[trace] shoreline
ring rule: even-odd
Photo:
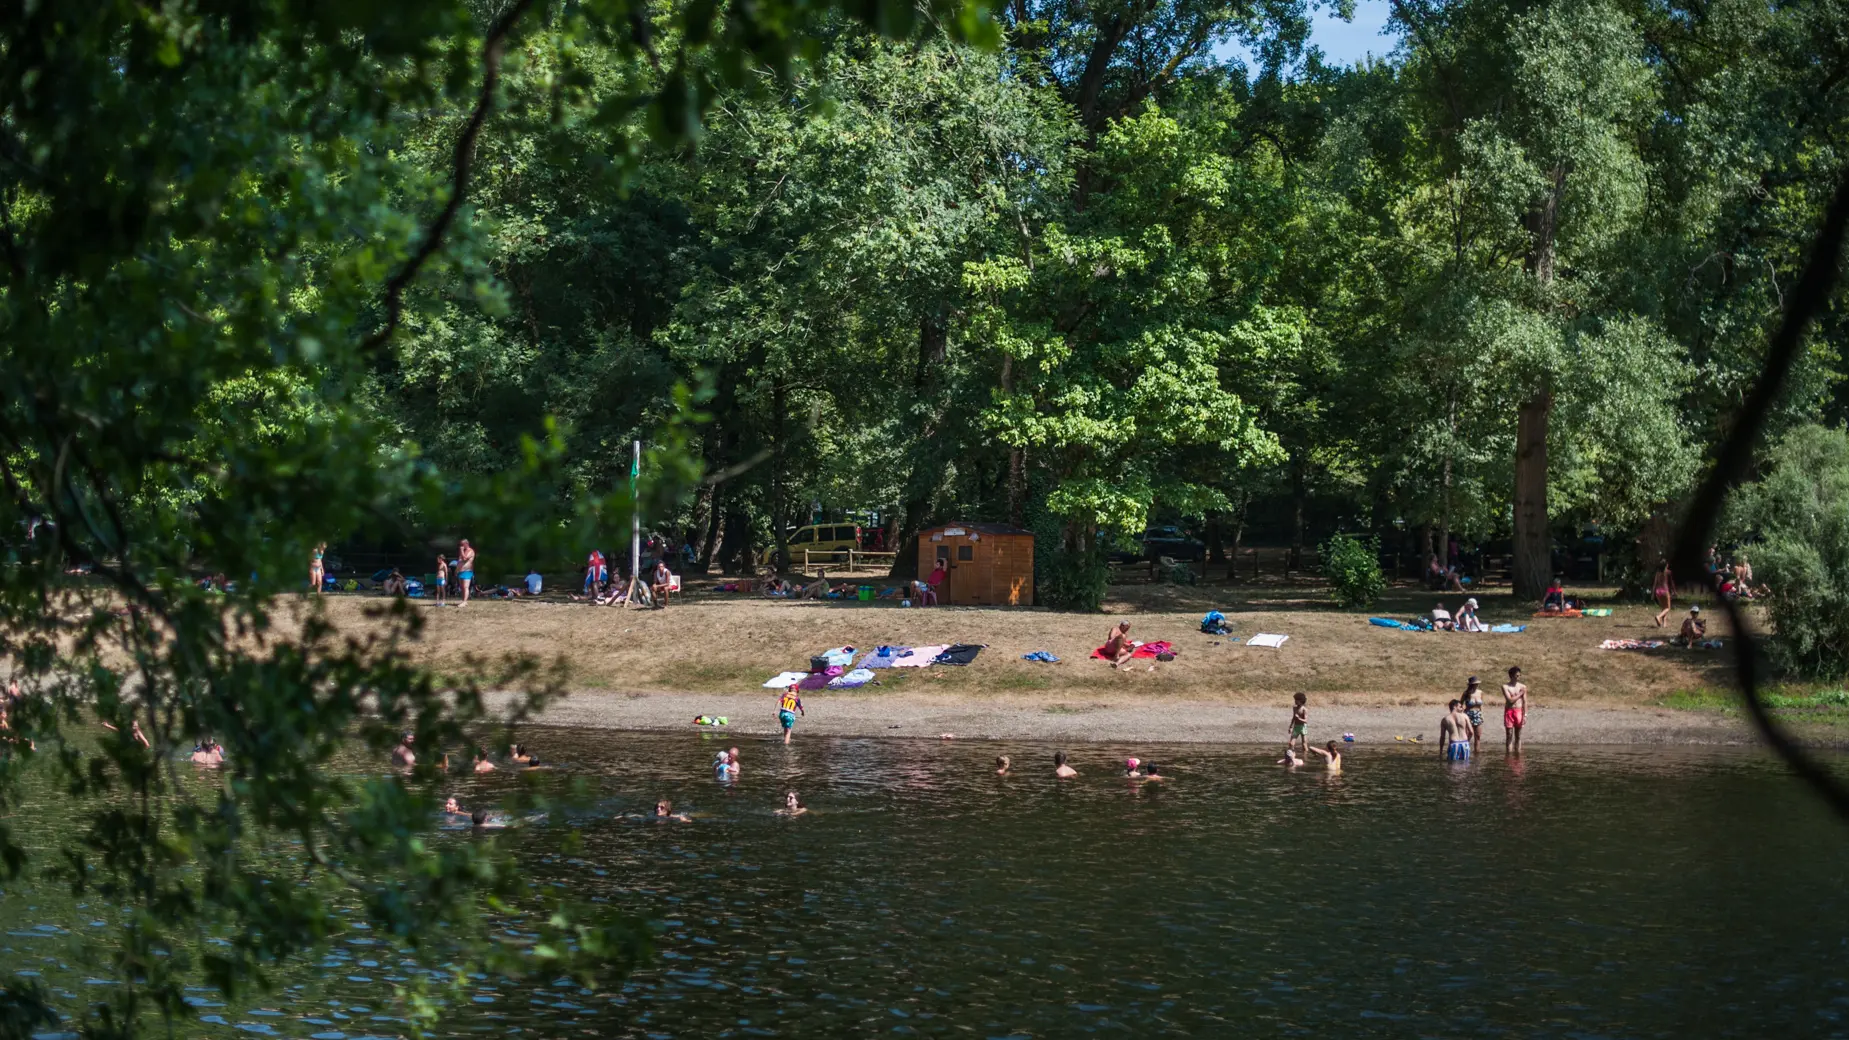
[[[821,693],[805,698],[807,713],[797,724],[794,736],[885,737],[908,739],[1027,740],[1081,744],[1136,742],[1283,745],[1289,718],[1289,706],[1256,706],[1170,698],[1079,702],[1036,697],[934,694],[929,697]],[[528,720],[527,724],[617,731],[715,733],[774,738],[780,734],[772,691],[752,694],[580,691],[560,700]],[[1530,706],[1523,745],[1751,745],[1759,740],[1746,722],[1719,714],[1648,706]],[[1422,735],[1424,743],[1435,745],[1442,705],[1377,706],[1311,702],[1310,733],[1314,745],[1352,733],[1359,745],[1397,744]],[[1500,711],[1485,713],[1483,744],[1502,744]],[[495,692],[484,696],[490,713],[500,718],[519,695]],[[695,727],[690,721],[698,714],[728,717],[726,727]]]

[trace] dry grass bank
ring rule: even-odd
[[[889,677],[881,693],[961,699],[989,696],[1090,699],[1135,697],[1272,705],[1296,690],[1309,691],[1323,704],[1382,706],[1426,704],[1436,695],[1459,691],[1471,673],[1493,684],[1510,664],[1520,664],[1538,697],[1557,705],[1615,706],[1649,704],[1673,692],[1720,685],[1731,665],[1730,651],[1602,651],[1597,646],[1606,638],[1645,638],[1674,632],[1656,629],[1645,606],[1619,604],[1609,619],[1534,620],[1504,592],[1479,593],[1485,620],[1527,623],[1528,631],[1515,635],[1414,633],[1372,627],[1362,613],[1336,610],[1312,581],[1275,581],[1233,586],[1114,585],[1105,616],[996,608],[901,608],[891,603],[799,603],[697,591],[663,611],[626,610],[560,602],[477,601],[462,609],[419,605],[431,615],[419,653],[439,668],[451,668],[466,655],[531,654],[568,663],[574,689],[628,692],[750,693],[777,671],[804,666],[810,654],[832,646],[969,642],[989,645],[974,667],[915,670]],[[1174,662],[1119,673],[1087,656],[1119,618],[1132,619],[1137,639],[1173,641],[1181,651]],[[1252,648],[1199,634],[1199,616],[1210,608],[1225,611],[1240,638],[1268,631],[1292,637],[1281,650]],[[1400,617],[1425,612],[1440,598],[1453,609],[1462,597],[1397,588],[1374,613]],[[326,609],[341,627],[367,625],[362,608],[377,599],[330,597]],[[1046,649],[1063,659],[1055,665],[1024,662],[1021,654]],[[1715,616],[1709,634],[1728,636]]]

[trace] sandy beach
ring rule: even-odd
[[[796,728],[796,738],[831,736],[941,739],[947,732],[956,739],[1033,740],[1062,743],[1143,741],[1176,743],[1284,744],[1289,709],[1170,699],[1154,703],[1130,700],[1070,702],[1015,696],[977,699],[952,695],[914,697],[820,692],[803,696],[807,712]],[[772,738],[779,732],[774,695],[579,692],[553,705],[534,720],[538,724],[615,730],[713,732]],[[1755,739],[1746,725],[1717,714],[1654,708],[1549,707],[1544,704],[1530,708],[1524,744],[1738,744]],[[1310,737],[1317,744],[1352,733],[1359,745],[1393,744],[1420,737],[1435,747],[1442,706],[1374,707],[1351,704],[1324,707],[1311,702]],[[1500,748],[1503,738],[1501,711],[1485,712],[1484,744]],[[701,714],[727,717],[730,725],[716,729],[694,726],[690,720]],[[505,706],[512,697],[491,696],[490,705]]]

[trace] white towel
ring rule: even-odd
[[[809,673],[796,671],[785,671],[763,684],[763,688],[782,689],[792,686],[808,677]]]
[[[1259,633],[1247,640],[1247,645],[1274,648],[1279,648],[1289,639],[1288,635]]]

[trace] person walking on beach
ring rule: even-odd
[[[1522,670],[1513,665],[1508,671],[1509,680],[1501,687],[1505,698],[1505,752],[1518,754],[1525,720],[1526,700],[1528,689],[1520,680]]]
[[[1287,743],[1287,748],[1301,744],[1302,753],[1307,756],[1309,749],[1307,741],[1307,694],[1298,691],[1293,698],[1293,706]]]
[[[468,539],[461,539],[459,544],[457,564],[461,595],[461,600],[458,606],[465,606],[469,601],[474,572],[476,553]]]
[[[799,714],[806,715],[796,685],[786,687],[780,697],[778,716],[783,732],[783,741],[787,746],[791,741],[792,731]]]
[[[1665,558],[1661,563],[1653,581],[1653,594],[1661,609],[1655,618],[1655,627],[1664,627],[1667,617],[1672,609],[1672,599],[1675,588],[1672,571]]]
[[[1455,698],[1448,702],[1447,714],[1440,721],[1440,743],[1444,746],[1444,757],[1450,761],[1468,761],[1471,756],[1471,747],[1468,719],[1461,710],[1461,702]]]
[[[324,559],[326,547],[326,543],[322,542],[317,544],[312,553],[310,569],[311,590],[317,594],[323,594],[325,571]]]
[[[1483,695],[1478,677],[1473,675],[1469,677],[1462,700],[1465,713],[1470,725],[1470,737],[1473,754],[1480,750],[1480,740],[1483,721],[1482,713]]]

